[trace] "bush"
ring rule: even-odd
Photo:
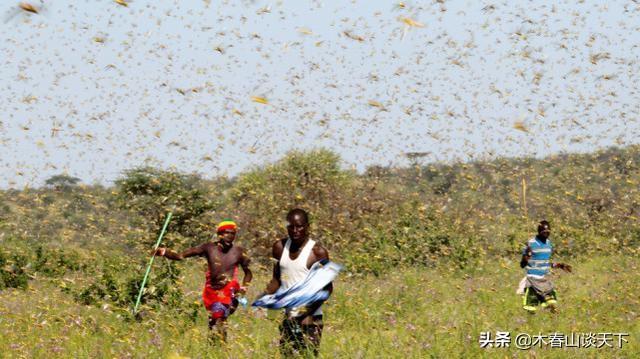
[[[400,266],[425,267],[432,267],[438,264],[452,265],[458,268],[465,268],[472,260],[478,256],[477,239],[474,235],[465,235],[457,231],[452,230],[453,225],[433,212],[415,202],[409,205],[404,206],[397,219],[385,227],[377,227],[359,247],[353,249],[354,254],[347,254],[345,258],[349,269],[356,272],[372,273],[376,275],[380,275]]]
[[[169,211],[174,214],[167,230],[178,233],[186,238],[192,238],[191,245],[209,237],[208,225],[211,220],[200,218],[206,213],[216,207],[214,201],[209,198],[215,198],[214,194],[209,193],[198,176],[194,175],[185,175],[175,172],[144,167],[126,171],[123,178],[116,180],[117,196],[117,203],[121,208],[134,211],[144,219],[144,223],[149,233],[158,233]],[[154,240],[153,235],[149,235],[148,244],[152,244]]]
[[[34,249],[35,259],[33,263],[33,269],[34,271],[50,277],[58,277],[63,275],[68,271],[76,271],[86,268],[86,264],[82,262],[79,253],[73,250],[51,249],[47,249],[41,245],[39,245]]]
[[[105,260],[101,269],[86,288],[75,293],[75,300],[86,305],[100,305],[106,302],[126,311],[131,310],[135,304],[147,263],[142,261],[137,265],[112,258]],[[162,265],[156,261],[141,299],[141,304],[153,307],[166,306],[170,308],[177,308],[181,306],[183,295],[177,283],[180,275],[180,271],[174,262],[168,262]],[[121,275],[124,273],[131,273],[128,275]],[[131,270],[132,266],[137,270]]]
[[[254,250],[264,258],[270,256],[272,243],[279,237],[286,235],[284,225],[286,213],[297,206],[309,211],[314,227],[330,234],[342,232],[340,220],[348,212],[346,202],[350,200],[348,194],[354,181],[354,174],[340,169],[340,159],[335,153],[324,150],[316,150],[304,153],[295,151],[289,153],[281,160],[274,164],[241,175],[230,190],[230,200],[226,206],[228,213],[234,215],[241,227],[243,235],[248,236]]]
[[[6,288],[11,288],[26,289],[28,285],[28,276],[26,270],[28,262],[28,258],[24,255],[18,253],[10,254],[1,250],[0,251],[0,290]]]

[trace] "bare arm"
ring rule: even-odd
[[[272,277],[268,284],[267,285],[264,294],[273,294],[281,287],[280,276],[279,263],[275,262],[272,272]]]
[[[166,258],[179,261],[189,257],[196,256],[201,256],[205,254],[205,250],[206,244],[203,244],[198,246],[190,248],[180,253],[170,250],[166,248],[158,248],[155,253],[156,256],[163,256]]]
[[[529,246],[527,245],[525,249],[521,259],[520,266],[521,268],[525,268],[527,266],[528,262],[528,261],[531,257],[531,250]]]
[[[552,268],[559,268],[565,271],[570,273],[572,272],[572,268],[570,265],[562,263],[553,263],[551,264]]]
[[[321,301],[310,304],[311,305],[307,306],[304,314],[300,316],[302,324],[308,324],[312,323],[312,314],[324,303]],[[329,255],[327,250],[323,247],[317,245],[313,248],[313,252],[315,259],[314,263],[320,261],[325,260],[329,260]],[[327,290],[331,296],[333,290],[333,283],[331,282],[324,287],[323,290]]]
[[[250,261],[250,259],[248,255],[243,250],[242,257],[241,256],[240,266],[242,267],[244,274],[243,282],[242,286],[245,287],[251,282],[253,276],[251,271],[249,267]]]
[[[324,247],[320,246],[315,246],[314,249],[314,253],[316,257],[316,261],[329,260],[329,254],[327,250]],[[332,294],[333,290],[333,284],[332,282],[328,284],[322,289],[330,291],[329,292],[329,294]]]
[[[280,270],[279,261],[282,255],[283,249],[282,241],[280,240],[273,244],[272,251],[272,257],[275,261],[272,273],[272,277],[270,281],[267,285],[264,294],[273,294],[278,290],[281,285],[280,276]]]

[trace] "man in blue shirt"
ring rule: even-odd
[[[551,259],[553,247],[549,239],[550,233],[550,225],[548,221],[544,220],[538,223],[538,235],[528,241],[522,252],[522,258],[520,264],[521,268],[526,269],[526,277],[525,290],[523,300],[523,308],[531,313],[537,311],[538,305],[544,308],[549,306],[553,311],[557,302],[556,292],[553,284],[549,276],[550,268],[559,268],[568,272],[572,270],[571,266],[561,263],[553,263]]]

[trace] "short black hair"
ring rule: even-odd
[[[291,223],[292,219],[294,215],[301,215],[307,225],[309,222],[308,213],[304,210],[299,208],[296,208],[289,211],[286,217],[287,221]]]
[[[547,220],[543,220],[538,223],[538,232],[541,232],[544,228],[545,226],[549,228],[550,230],[550,224]]]

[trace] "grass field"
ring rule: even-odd
[[[321,357],[377,358],[396,357],[425,358],[530,357],[558,358],[579,357],[640,358],[640,303],[637,290],[640,276],[636,257],[603,257],[574,263],[574,274],[556,273],[555,280],[559,290],[560,308],[556,314],[545,311],[530,316],[520,308],[520,297],[515,294],[515,288],[522,274],[516,261],[494,260],[464,272],[442,269],[417,270],[405,269],[384,277],[339,277],[333,297],[325,306],[325,328],[321,350]],[[148,312],[142,322],[132,321],[111,307],[81,306],[58,288],[64,281],[33,278],[27,291],[8,289],[0,292],[0,352],[2,357],[77,357],[81,358],[176,357],[205,358],[278,357],[277,342],[281,313],[266,313],[240,308],[229,322],[229,344],[224,348],[207,345],[206,312],[198,305],[203,264],[193,261],[183,264],[185,300],[190,301],[197,314],[194,322],[184,314]],[[548,334],[555,333],[629,333],[622,348],[538,348],[526,350],[515,349],[513,341],[517,333]],[[510,348],[480,348],[479,337],[482,331],[509,331],[512,341]],[[258,271],[249,296],[255,296],[267,280],[266,271]]]

